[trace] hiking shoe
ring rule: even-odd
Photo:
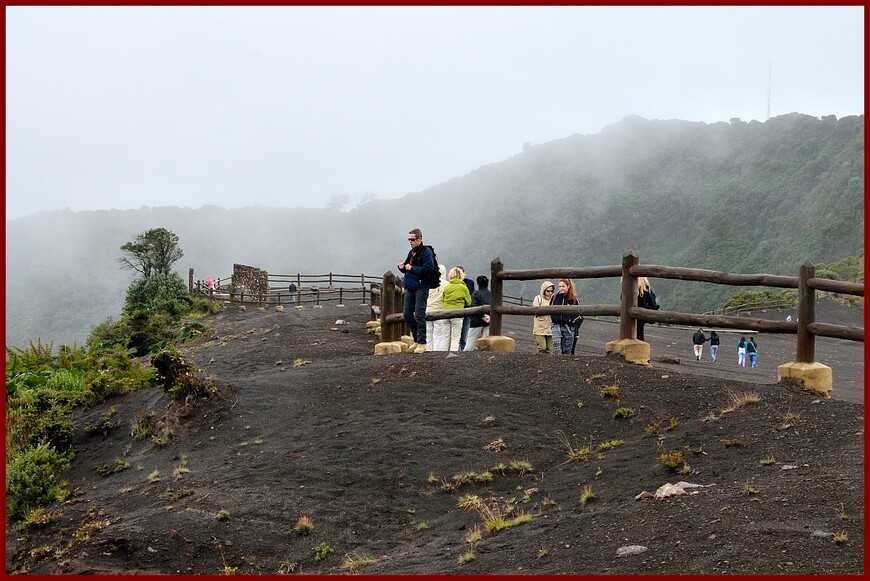
[[[416,348],[413,351],[413,353],[425,353],[426,351],[426,344],[417,344]]]

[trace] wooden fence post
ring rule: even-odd
[[[191,293],[192,295],[193,289],[194,270],[193,268],[189,268],[189,276],[188,274],[189,282],[189,293]]]
[[[807,261],[800,267],[799,276],[798,301],[798,321],[797,336],[796,361],[802,363],[813,363],[815,359],[815,336],[809,332],[808,326],[815,321],[815,302],[816,294],[815,290],[807,285],[807,281],[815,276],[815,267],[811,262]]]
[[[490,328],[490,335],[496,336],[500,336],[502,332],[502,316],[497,309],[503,305],[503,281],[498,278],[497,274],[505,268],[499,257],[496,257],[491,263],[491,269],[490,288],[491,296],[490,319],[489,330]]]
[[[391,314],[398,312],[396,309],[397,288],[395,275],[389,271],[383,275],[381,290],[380,305],[381,342],[389,342],[401,339],[400,329],[400,325],[387,322],[386,317]]]
[[[630,316],[629,311],[631,307],[636,306],[637,285],[636,280],[630,273],[630,268],[638,264],[639,260],[637,254],[632,250],[622,256],[622,267],[620,319],[619,339],[636,339],[636,320]]]
[[[301,274],[297,272],[297,283],[296,285],[297,289],[296,294],[296,298],[297,306],[300,306],[301,304],[302,287],[301,282]]]

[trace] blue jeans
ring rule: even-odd
[[[553,339],[553,349],[552,353],[555,355],[559,355],[566,354],[570,356],[573,344],[574,330],[573,325],[563,324],[565,325],[553,324],[551,327]]]
[[[750,367],[753,368],[757,365],[758,353],[756,352],[749,352],[748,355],[749,359]]]
[[[719,345],[711,345],[710,348],[712,361],[714,362],[716,361]]]
[[[411,336],[417,344],[426,344],[426,324],[425,311],[428,297],[429,289],[423,288],[424,289],[410,290],[406,289],[404,294],[403,317],[411,332]]]
[[[464,317],[463,321],[459,343],[459,351],[464,351],[465,349],[467,337],[470,327],[470,317]]]

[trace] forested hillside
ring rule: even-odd
[[[228,276],[237,261],[276,273],[360,273],[382,275],[406,254],[405,232],[419,226],[444,265],[464,264],[472,275],[489,272],[490,260],[499,256],[508,268],[618,264],[626,250],[635,249],[643,263],[704,268],[733,272],[795,275],[803,260],[826,263],[864,254],[864,116],[817,118],[793,113],[762,122],[701,123],[680,121],[650,121],[631,116],[593,135],[575,135],[544,144],[529,145],[515,156],[397,200],[371,200],[349,211],[282,208],[278,198],[272,208],[254,207],[232,210],[209,206],[198,209],[167,207],[122,211],[41,213],[7,222],[7,345],[22,346],[38,338],[58,344],[84,340],[90,328],[109,317],[118,318],[133,272],[119,270],[120,246],[150,228],[163,227],[179,235],[184,256],[176,265],[184,280],[192,267],[198,278]],[[736,288],[654,279],[659,301],[667,309],[701,311],[717,308]],[[619,291],[614,281],[579,281],[583,303],[615,302]],[[512,283],[509,293],[532,295],[538,283]]]

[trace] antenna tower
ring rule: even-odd
[[[767,120],[771,119],[770,118],[770,112],[771,90],[771,65],[769,61],[769,77],[768,90],[767,113]]]

